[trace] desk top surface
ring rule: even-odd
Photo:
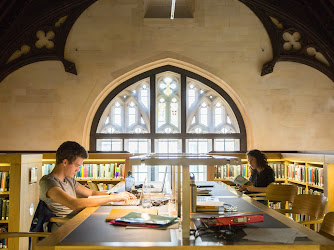
[[[115,248],[122,246],[132,247],[147,246],[153,246],[158,247],[167,246],[189,246],[193,245],[200,246],[244,245],[272,245],[276,243],[254,242],[242,239],[232,242],[227,242],[222,240],[218,240],[214,237],[202,236],[195,239],[186,240],[182,238],[179,228],[174,225],[165,230],[150,229],[146,228],[134,229],[128,229],[124,227],[110,225],[110,224],[104,221],[113,207],[111,206],[100,206],[102,207],[86,208],[52,235],[48,237],[38,244],[38,246],[43,246],[43,249],[73,249],[80,246],[91,247],[92,250],[95,246]],[[264,222],[258,223],[248,224],[246,228],[256,228],[260,229],[273,228],[281,229],[288,228],[294,228],[307,237],[297,238],[293,244],[294,246],[303,245],[311,246],[320,245],[334,245],[334,242],[329,240],[315,232],[295,222],[281,214],[250,198],[221,183],[209,182],[214,185],[212,192],[213,195],[217,196],[226,203],[238,207],[238,212],[225,213],[224,215],[234,215],[237,213],[251,214],[260,213],[264,215]],[[198,217],[218,216],[220,214],[192,214],[195,226],[198,226]],[[158,208],[165,214],[167,205]]]

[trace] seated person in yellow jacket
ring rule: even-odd
[[[88,189],[75,180],[73,177],[80,169],[80,167],[88,156],[88,152],[81,145],[76,142],[70,141],[66,141],[60,145],[56,153],[56,165],[51,173],[42,177],[39,183],[40,185],[40,199],[44,201],[52,213],[53,213],[58,217],[71,217],[79,211],[87,207],[98,206],[113,201],[127,201],[136,197],[132,194],[127,192],[123,192],[102,197],[91,199],[87,198],[88,196],[99,195],[105,195],[105,192],[95,191]],[[54,231],[61,225],[53,225],[51,230]],[[83,197],[85,198],[77,198],[77,196]]]

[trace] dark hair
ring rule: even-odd
[[[269,167],[268,164],[267,160],[267,156],[260,151],[256,149],[254,149],[249,151],[245,154],[247,155],[255,157],[258,165],[263,168],[265,168]]]
[[[56,152],[56,164],[62,163],[64,159],[66,159],[70,162],[68,163],[72,163],[78,158],[76,157],[81,157],[84,159],[88,158],[88,153],[85,148],[76,142],[72,141],[66,141],[60,145]]]

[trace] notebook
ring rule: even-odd
[[[196,205],[199,206],[223,206],[224,204],[224,200],[223,202],[222,198],[217,197],[213,196],[197,196],[197,201]]]

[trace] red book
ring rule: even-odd
[[[250,223],[254,223],[263,222],[264,218],[263,214],[249,214],[247,215],[240,215],[232,216],[209,218],[202,218],[201,221],[210,226],[221,226],[236,225],[236,226],[240,225],[244,225]]]

